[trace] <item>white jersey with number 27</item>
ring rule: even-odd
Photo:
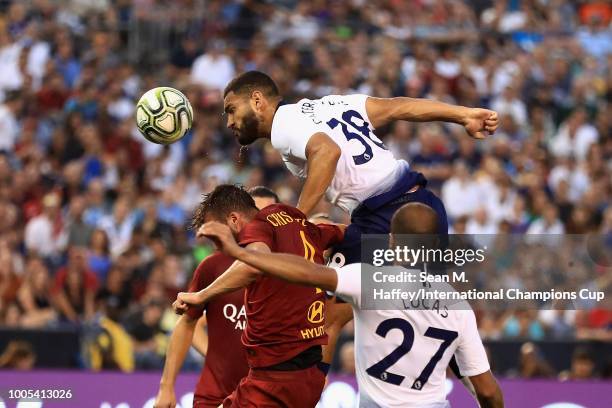
[[[274,148],[280,152],[287,167],[297,177],[307,177],[306,146],[311,136],[317,133],[324,133],[331,137],[341,150],[341,156],[338,162],[335,175],[327,192],[328,200],[350,213],[364,200],[389,190],[402,173],[401,168],[409,166],[405,161],[396,159],[393,155],[375,135],[366,111],[367,95],[330,95],[317,100],[303,99],[297,103],[280,106],[274,116],[271,133],[271,142]]]
[[[462,376],[472,376],[484,373],[490,369],[484,347],[478,333],[475,316],[467,304],[463,311],[441,305],[431,310],[407,310],[400,307],[395,310],[361,310],[361,264],[351,264],[335,268],[338,276],[336,294],[352,305],[354,314],[356,372],[359,388],[360,407],[445,408],[449,406],[445,396],[446,370],[454,354]]]

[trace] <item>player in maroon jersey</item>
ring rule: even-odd
[[[322,290],[291,284],[281,280],[263,275],[257,270],[237,261],[229,267],[227,271],[206,288],[198,292],[180,293],[174,305],[178,313],[188,311],[195,305],[206,303],[215,297],[241,288],[246,287],[245,303],[247,322],[242,338],[250,368],[248,376],[242,380],[233,394],[224,401],[224,407],[264,406],[273,407],[311,408],[317,404],[324,385],[325,374],[319,367],[322,358],[321,345],[326,344],[327,338],[324,330],[325,316],[325,296]],[[308,222],[305,215],[295,208],[282,204],[272,204],[260,211],[256,208],[252,198],[243,189],[229,185],[221,185],[206,197],[199,208],[200,225],[212,219],[227,224],[243,246],[262,253],[283,252],[298,255],[317,263],[323,263],[323,250],[343,239],[340,227],[329,225],[316,225]]]
[[[193,346],[206,357],[205,365],[195,389],[193,404],[194,408],[211,407],[217,408],[227,396],[231,394],[248,371],[248,367],[240,339],[246,323],[244,304],[244,289],[217,298],[208,303],[205,307],[193,308],[177,322],[167,354],[167,361],[154,408],[175,407],[174,383],[188,347],[187,340],[192,338]],[[198,291],[209,285],[233,263],[233,259],[217,252],[204,259],[195,271],[188,291]],[[279,201],[274,191],[259,185],[249,190],[258,208],[262,208]],[[207,324],[210,335],[207,340],[204,331]],[[203,323],[204,308],[209,323]]]
[[[231,394],[249,370],[240,340],[246,321],[244,310],[244,291],[240,290],[218,297],[199,307],[193,307],[179,319],[173,332],[167,352],[165,365],[160,384],[160,389],[156,399],[155,408],[174,408],[176,404],[174,389],[175,380],[191,344],[197,322],[205,308],[209,335],[208,349],[206,355],[205,365],[195,389],[193,408],[218,407],[227,396]],[[235,260],[217,251],[203,260],[196,269],[189,287],[189,291],[197,291],[206,287],[225,271]]]

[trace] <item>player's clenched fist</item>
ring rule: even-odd
[[[464,127],[470,136],[477,139],[483,139],[487,137],[487,134],[493,134],[497,128],[499,123],[498,113],[489,109],[472,108],[467,111],[464,120]]]
[[[176,313],[181,314],[188,310],[190,305],[200,305],[204,303],[206,299],[206,297],[203,291],[198,292],[180,292],[177,296],[177,298],[173,305]]]
[[[181,315],[188,311],[189,305],[184,302],[178,298],[172,304],[174,310],[176,314]]]
[[[227,225],[218,222],[212,221],[204,224],[200,227],[197,233],[197,237],[206,237],[210,239],[214,242],[218,249],[230,256],[235,256],[237,251],[241,248],[237,244],[235,239],[230,229]]]

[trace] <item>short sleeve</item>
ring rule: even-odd
[[[466,376],[475,376],[486,372],[490,370],[488,359],[482,341],[478,332],[475,315],[472,310],[465,310],[466,315],[464,327],[460,335],[460,342],[455,353],[455,355],[461,375]]]
[[[244,246],[256,242],[260,242],[264,243],[272,250],[275,248],[274,243],[274,232],[271,224],[262,220],[254,219],[245,226],[240,233],[239,238],[239,245]]]
[[[280,151],[284,154],[290,155],[306,161],[306,147],[308,142],[313,135],[321,130],[306,116],[299,111],[296,104],[280,106],[274,118],[272,127],[271,142],[274,148]]]
[[[341,267],[335,268],[337,275],[337,286],[335,292],[335,294],[344,300],[359,308],[361,304],[361,264],[355,263]]]
[[[337,226],[332,224],[316,224],[320,232],[320,239],[321,247],[326,249],[341,242],[343,238],[343,233],[341,229]]]

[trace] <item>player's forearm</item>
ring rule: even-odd
[[[478,401],[481,408],[504,408],[504,404],[503,399],[501,392],[498,392],[494,395],[490,396],[486,396],[478,395]]]
[[[193,337],[192,342],[193,347],[203,356],[205,357],[207,353],[208,343],[208,336],[206,330],[206,319],[203,315],[196,323]]]
[[[462,124],[468,108],[449,104],[433,100],[412,98],[402,97],[398,97],[399,102],[396,109],[391,113],[393,120],[402,120],[418,122],[442,121]]]
[[[334,270],[311,262],[298,256],[290,254],[270,253],[264,256],[260,253],[246,249],[240,249],[236,254],[236,258],[265,273],[293,283],[317,287],[325,290],[334,291],[337,286],[337,276]]]
[[[183,363],[192,341],[196,320],[192,319],[188,316],[181,316],[177,323],[175,328],[171,336],[167,351],[162,377],[160,382],[160,386],[165,387],[174,387],[175,381]]]
[[[373,126],[376,128],[386,125],[394,121],[399,120],[418,122],[441,121],[464,124],[467,113],[469,108],[461,106],[452,105],[432,100],[425,99],[404,97],[386,98],[373,98],[369,97],[366,104],[367,112]]]
[[[248,265],[241,262],[236,262],[212,283],[207,287],[199,292],[200,296],[201,304],[208,302],[214,298],[246,287],[256,279],[258,275],[258,272]],[[261,256],[261,252],[256,251]]]
[[[307,179],[299,198],[297,208],[301,211],[307,216],[313,211],[319,202],[323,197],[325,193],[326,187],[324,188],[313,179]]]
[[[337,165],[340,155],[339,149],[328,149],[325,147],[319,147],[316,151],[310,152],[308,158],[308,169],[307,178],[299,198],[297,208],[308,216],[314,209],[324,195],[332,180],[335,174]]]
[[[503,408],[504,406],[503,398],[501,390],[490,370],[479,375],[468,377],[475,390],[477,398],[481,408]]]

